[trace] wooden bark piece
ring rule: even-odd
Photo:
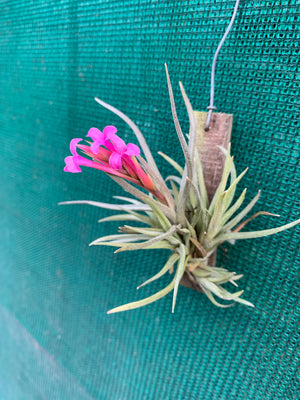
[[[211,201],[216,190],[221,180],[225,159],[224,155],[222,153],[217,147],[220,146],[227,149],[230,142],[233,117],[231,114],[219,113],[213,113],[211,119],[209,131],[205,132],[204,128],[207,116],[207,112],[202,112],[196,111],[195,113],[197,127],[196,144],[200,157],[203,166],[204,178],[208,195],[209,201]]]
[[[196,125],[197,125],[196,144],[203,167],[204,178],[208,195],[209,201],[211,201],[218,186],[221,180],[225,159],[224,155],[222,153],[218,148],[219,145],[227,149],[230,142],[233,118],[232,114],[218,113],[213,113],[211,118],[209,131],[205,131],[204,129],[207,117],[207,112],[195,111]],[[195,290],[201,291],[191,273],[185,272],[180,283],[185,286]],[[209,258],[209,265],[214,266],[216,265],[216,252]]]

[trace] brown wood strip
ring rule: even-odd
[[[209,131],[204,130],[207,116],[207,112],[195,111],[194,113],[196,118],[197,130],[196,143],[197,147],[203,167],[204,176],[209,200],[211,201],[216,190],[221,180],[225,159],[224,155],[220,151],[217,146],[221,146],[227,149],[230,142],[233,119],[233,114],[217,113],[213,113],[211,118]],[[199,287],[191,275],[185,272],[185,273],[180,283],[184,286],[200,291]],[[210,258],[209,262],[211,266],[216,266],[216,251]]]

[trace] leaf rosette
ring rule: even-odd
[[[265,211],[259,211],[247,218],[259,199],[261,191],[243,208],[247,189],[244,189],[236,200],[236,190],[247,170],[247,168],[238,176],[230,149],[216,148],[216,152],[222,152],[225,159],[221,181],[211,201],[208,200],[202,165],[196,145],[196,122],[193,109],[181,83],[180,88],[189,118],[189,127],[188,141],[183,133],[177,116],[173,92],[168,72],[166,67],[167,80],[173,118],[179,141],[184,155],[185,163],[183,168],[168,155],[158,152],[175,170],[177,174],[163,178],[156,164],[144,137],[134,122],[119,110],[97,98],[97,102],[123,119],[134,132],[146,159],[140,155],[139,148],[133,144],[126,145],[116,134],[116,128],[109,126],[101,132],[95,128],[91,129],[87,135],[94,143],[78,144],[83,139],[73,139],[70,148],[73,156],[66,157],[66,172],[81,172],[80,165],[99,169],[105,172],[133,197],[114,196],[125,204],[112,204],[84,200],[64,202],[59,204],[86,204],[121,212],[98,221],[126,221],[142,223],[143,227],[139,226],[124,225],[118,234],[101,237],[90,244],[117,247],[116,252],[146,249],[166,249],[170,251],[168,260],[159,272],[138,287],[138,289],[158,279],[168,272],[173,274],[171,282],[164,288],[148,298],[120,306],[108,311],[109,314],[141,307],[156,301],[173,291],[172,313],[174,312],[179,284],[185,272],[208,298],[214,304],[220,307],[228,307],[236,302],[249,306],[254,305],[241,297],[244,290],[230,292],[222,286],[228,282],[235,286],[242,275],[231,272],[224,268],[210,265],[210,258],[224,241],[234,244],[236,240],[265,237],[286,230],[300,223],[300,219],[276,228],[256,231],[240,231],[253,219],[261,215],[278,216]],[[83,155],[78,154],[77,150],[81,151]],[[220,303],[218,298],[226,302]]]

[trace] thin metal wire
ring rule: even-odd
[[[235,6],[231,20],[220,42],[214,55],[212,66],[211,75],[211,80],[210,101],[210,105],[206,108],[209,110],[206,122],[205,129],[207,132],[209,129],[209,125],[212,113],[216,108],[214,105],[214,93],[215,73],[216,61],[219,53],[223,44],[225,41],[230,31],[236,17],[238,8],[240,1],[241,0],[237,0]]]

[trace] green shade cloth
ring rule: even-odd
[[[209,102],[210,70],[213,54],[229,22],[235,2],[227,0],[167,1],[136,0],[42,1],[8,0],[1,2],[0,21],[0,118],[2,151],[0,157],[1,184],[0,191],[0,333],[0,398],[4,400],[94,400],[259,400],[289,400],[297,398],[297,347],[299,343],[297,289],[297,269],[299,265],[299,227],[271,237],[225,245],[219,249],[218,264],[245,275],[239,286],[245,290],[244,297],[256,305],[255,310],[239,305],[227,309],[216,308],[201,294],[180,286],[175,314],[171,314],[171,295],[147,307],[134,311],[108,316],[107,309],[150,295],[169,283],[169,275],[137,292],[136,287],[159,270],[168,256],[167,252],[153,250],[114,255],[112,248],[88,247],[88,243],[103,235],[117,232],[118,223],[97,224],[97,220],[108,215],[107,211],[87,206],[57,206],[60,201],[83,199],[110,202],[113,195],[124,195],[122,189],[101,172],[84,168],[81,174],[63,173],[64,159],[69,153],[69,141],[74,137],[84,137],[91,126],[115,125],[124,140],[136,143],[133,133],[120,119],[98,105],[92,98],[97,96],[128,114],[144,133],[164,176],[172,171],[156,153],[161,149],[181,163],[183,159],[172,121],[163,64],[168,63],[182,125],[187,132],[187,117],[177,83],[182,80],[195,110],[205,110]],[[248,190],[248,202],[261,189],[263,194],[255,212],[261,209],[280,214],[280,218],[262,216],[250,224],[253,229],[271,228],[299,218],[299,155],[300,145],[298,101],[299,97],[299,5],[297,0],[250,1],[241,1],[235,24],[221,52],[217,63],[215,104],[220,112],[233,113],[232,149],[239,172],[249,165],[249,171],[243,181]]]

